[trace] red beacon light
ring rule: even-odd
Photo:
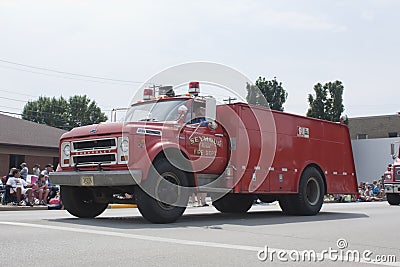
[[[143,100],[150,100],[152,99],[154,95],[154,91],[152,89],[148,88],[149,89],[144,89],[143,96]]]
[[[200,94],[200,89],[199,82],[196,82],[194,81],[189,83],[189,89],[188,91],[190,95],[198,96],[199,92]]]

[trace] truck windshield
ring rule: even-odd
[[[189,100],[163,100],[159,101],[146,102],[142,103],[131,106],[127,113],[126,120],[131,122],[146,121],[158,122],[159,121],[173,121],[178,120],[179,117],[178,108],[183,105],[185,106]]]

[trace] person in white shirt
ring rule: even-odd
[[[41,171],[41,175],[42,174],[46,176],[49,176],[49,173],[52,172],[53,172],[53,165],[49,164],[48,163],[45,167],[45,169]]]
[[[13,170],[12,175],[7,181],[6,185],[11,187],[10,188],[10,194],[16,194],[18,205],[23,205],[20,197],[24,197],[28,196],[28,201],[27,205],[32,206],[33,206],[33,192],[31,188],[25,188],[32,185],[31,184],[22,179],[20,171],[16,169],[17,170]]]

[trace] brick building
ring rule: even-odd
[[[46,164],[50,163],[54,165],[58,164],[58,145],[61,135],[66,132],[60,129],[4,115],[0,113],[0,176],[6,175],[11,167],[18,167],[23,162],[27,162],[29,170],[31,174],[34,164],[40,164],[42,170]]]
[[[349,126],[351,138],[353,140],[367,139],[386,138],[391,138],[400,137],[400,113],[393,115],[372,116],[368,117],[361,117],[349,118]]]

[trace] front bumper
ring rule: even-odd
[[[385,193],[400,193],[400,184],[388,183],[385,182],[384,185]]]
[[[135,185],[142,180],[142,170],[125,170],[123,171],[89,171],[67,172],[54,172],[50,173],[50,180],[52,184],[72,186],[124,186]]]

